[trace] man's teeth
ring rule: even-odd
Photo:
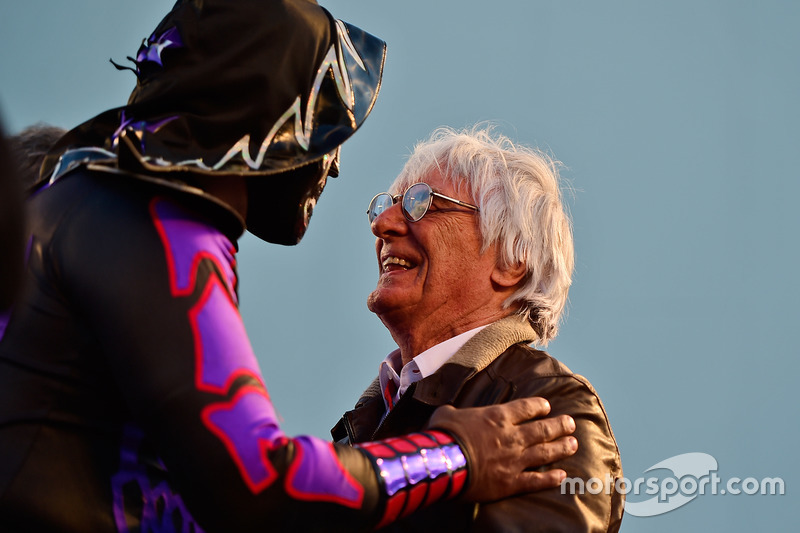
[[[401,258],[395,257],[387,257],[382,264],[383,268],[386,269],[391,265],[396,265],[400,266],[404,268],[413,268],[414,264]]]

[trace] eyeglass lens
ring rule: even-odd
[[[407,219],[413,222],[419,221],[426,213],[431,205],[432,197],[432,191],[429,185],[421,182],[410,186],[402,196],[401,205],[403,213]],[[374,221],[383,211],[391,207],[395,202],[394,198],[388,193],[382,193],[375,196],[371,202],[367,213],[370,222]]]
[[[392,206],[394,202],[392,196],[387,193],[382,193],[375,196],[370,204],[368,211],[368,218],[371,223],[376,218],[385,210]]]
[[[420,220],[426,213],[431,203],[431,189],[426,183],[418,183],[413,185],[404,193],[402,201],[402,207],[408,219],[415,222]]]

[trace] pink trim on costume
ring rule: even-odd
[[[449,494],[452,495],[456,495],[461,494],[466,482],[468,473],[469,472],[465,469],[457,471],[453,474],[452,479],[452,488]]]
[[[295,482],[301,467],[304,456],[304,446],[295,439],[295,456],[287,471],[285,483],[286,493],[298,500],[336,503],[343,506],[359,510],[363,502],[364,490],[360,483],[344,468],[334,450],[333,444],[329,442],[324,443],[330,455],[329,459],[333,462],[344,479],[357,494],[356,498],[350,499],[342,495],[330,493],[311,492],[298,488]]]
[[[419,448],[413,443],[409,441],[407,436],[402,437],[398,437],[387,439],[386,443],[393,448],[397,452],[394,454],[416,454],[419,452]]]
[[[432,437],[438,445],[450,444],[455,443],[455,439],[448,434],[438,430],[433,429],[426,432],[428,436]]]
[[[442,499],[442,498],[447,492],[450,485],[450,476],[441,476],[430,483],[426,501],[424,505],[425,506],[429,505]]]
[[[379,442],[369,442],[367,443],[360,443],[359,446],[379,458],[393,458],[397,456],[396,452],[387,446]]]
[[[244,346],[247,336],[238,309],[223,286],[218,277],[214,276],[209,281],[197,303],[189,310],[188,315],[194,338],[195,354],[195,385],[198,390],[223,395],[227,394],[235,380],[243,376],[251,376],[264,386],[263,379],[257,366],[257,361],[248,340]],[[217,315],[230,318],[229,328],[223,333],[231,338],[228,348],[233,355],[223,358],[215,358],[215,360],[235,363],[231,368],[222,369],[218,368],[209,370],[206,366],[207,347],[203,338],[203,329],[199,324],[201,313],[208,310],[207,305],[214,294],[215,287],[221,290],[224,295],[221,300],[218,296],[213,303],[217,305],[226,305],[224,309],[216,308]],[[211,378],[221,376],[216,371],[222,370],[227,374],[223,384],[211,382]]]
[[[278,478],[278,474],[268,458],[267,453],[274,445],[274,439],[252,436],[256,441],[260,466],[264,467],[264,472],[255,472],[252,463],[248,463],[242,456],[243,451],[238,448],[232,436],[211,419],[218,413],[233,411],[244,397],[252,394],[263,396],[268,403],[270,401],[265,390],[252,386],[246,386],[241,388],[230,402],[226,403],[221,402],[205,407],[201,414],[202,421],[207,428],[221,440],[227,449],[230,456],[234,461],[243,479],[253,494],[258,494],[272,484]]]
[[[409,492],[409,497],[404,510],[401,516],[406,516],[419,509],[420,507],[426,499],[429,483],[423,483],[411,488]]]
[[[407,438],[421,448],[428,449],[440,446],[442,443],[436,441],[425,434],[421,433],[414,433],[407,436]]]
[[[212,261],[221,272],[227,272],[235,267],[235,259],[231,261],[230,268],[225,267],[218,256],[205,250],[198,249],[193,255],[191,262],[191,266],[188,270],[188,278],[184,287],[179,287],[179,276],[176,266],[173,247],[163,221],[157,210],[158,204],[163,202],[170,207],[177,209],[161,197],[151,199],[149,207],[151,217],[164,248],[169,276],[171,294],[175,297],[188,295],[192,293],[196,285],[197,273],[200,262],[205,259]],[[225,288],[233,300],[237,299],[232,287],[227,282]],[[236,252],[235,247],[230,242],[227,251],[233,257]],[[235,276],[230,280],[225,280],[232,283],[236,282]]]
[[[401,491],[388,499],[385,512],[381,522],[377,525],[375,529],[379,529],[393,522],[400,517],[401,512],[404,510],[407,497],[407,491]]]

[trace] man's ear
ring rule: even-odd
[[[493,282],[503,287],[513,287],[526,277],[526,269],[525,265],[521,263],[517,263],[510,265],[504,265],[499,260],[496,264],[491,276]]]

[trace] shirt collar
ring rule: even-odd
[[[465,343],[487,325],[474,328],[442,342],[421,353],[403,367],[400,350],[396,349],[388,355],[380,365],[379,374],[380,387],[387,411],[391,409],[411,384],[433,374],[451,358]]]

